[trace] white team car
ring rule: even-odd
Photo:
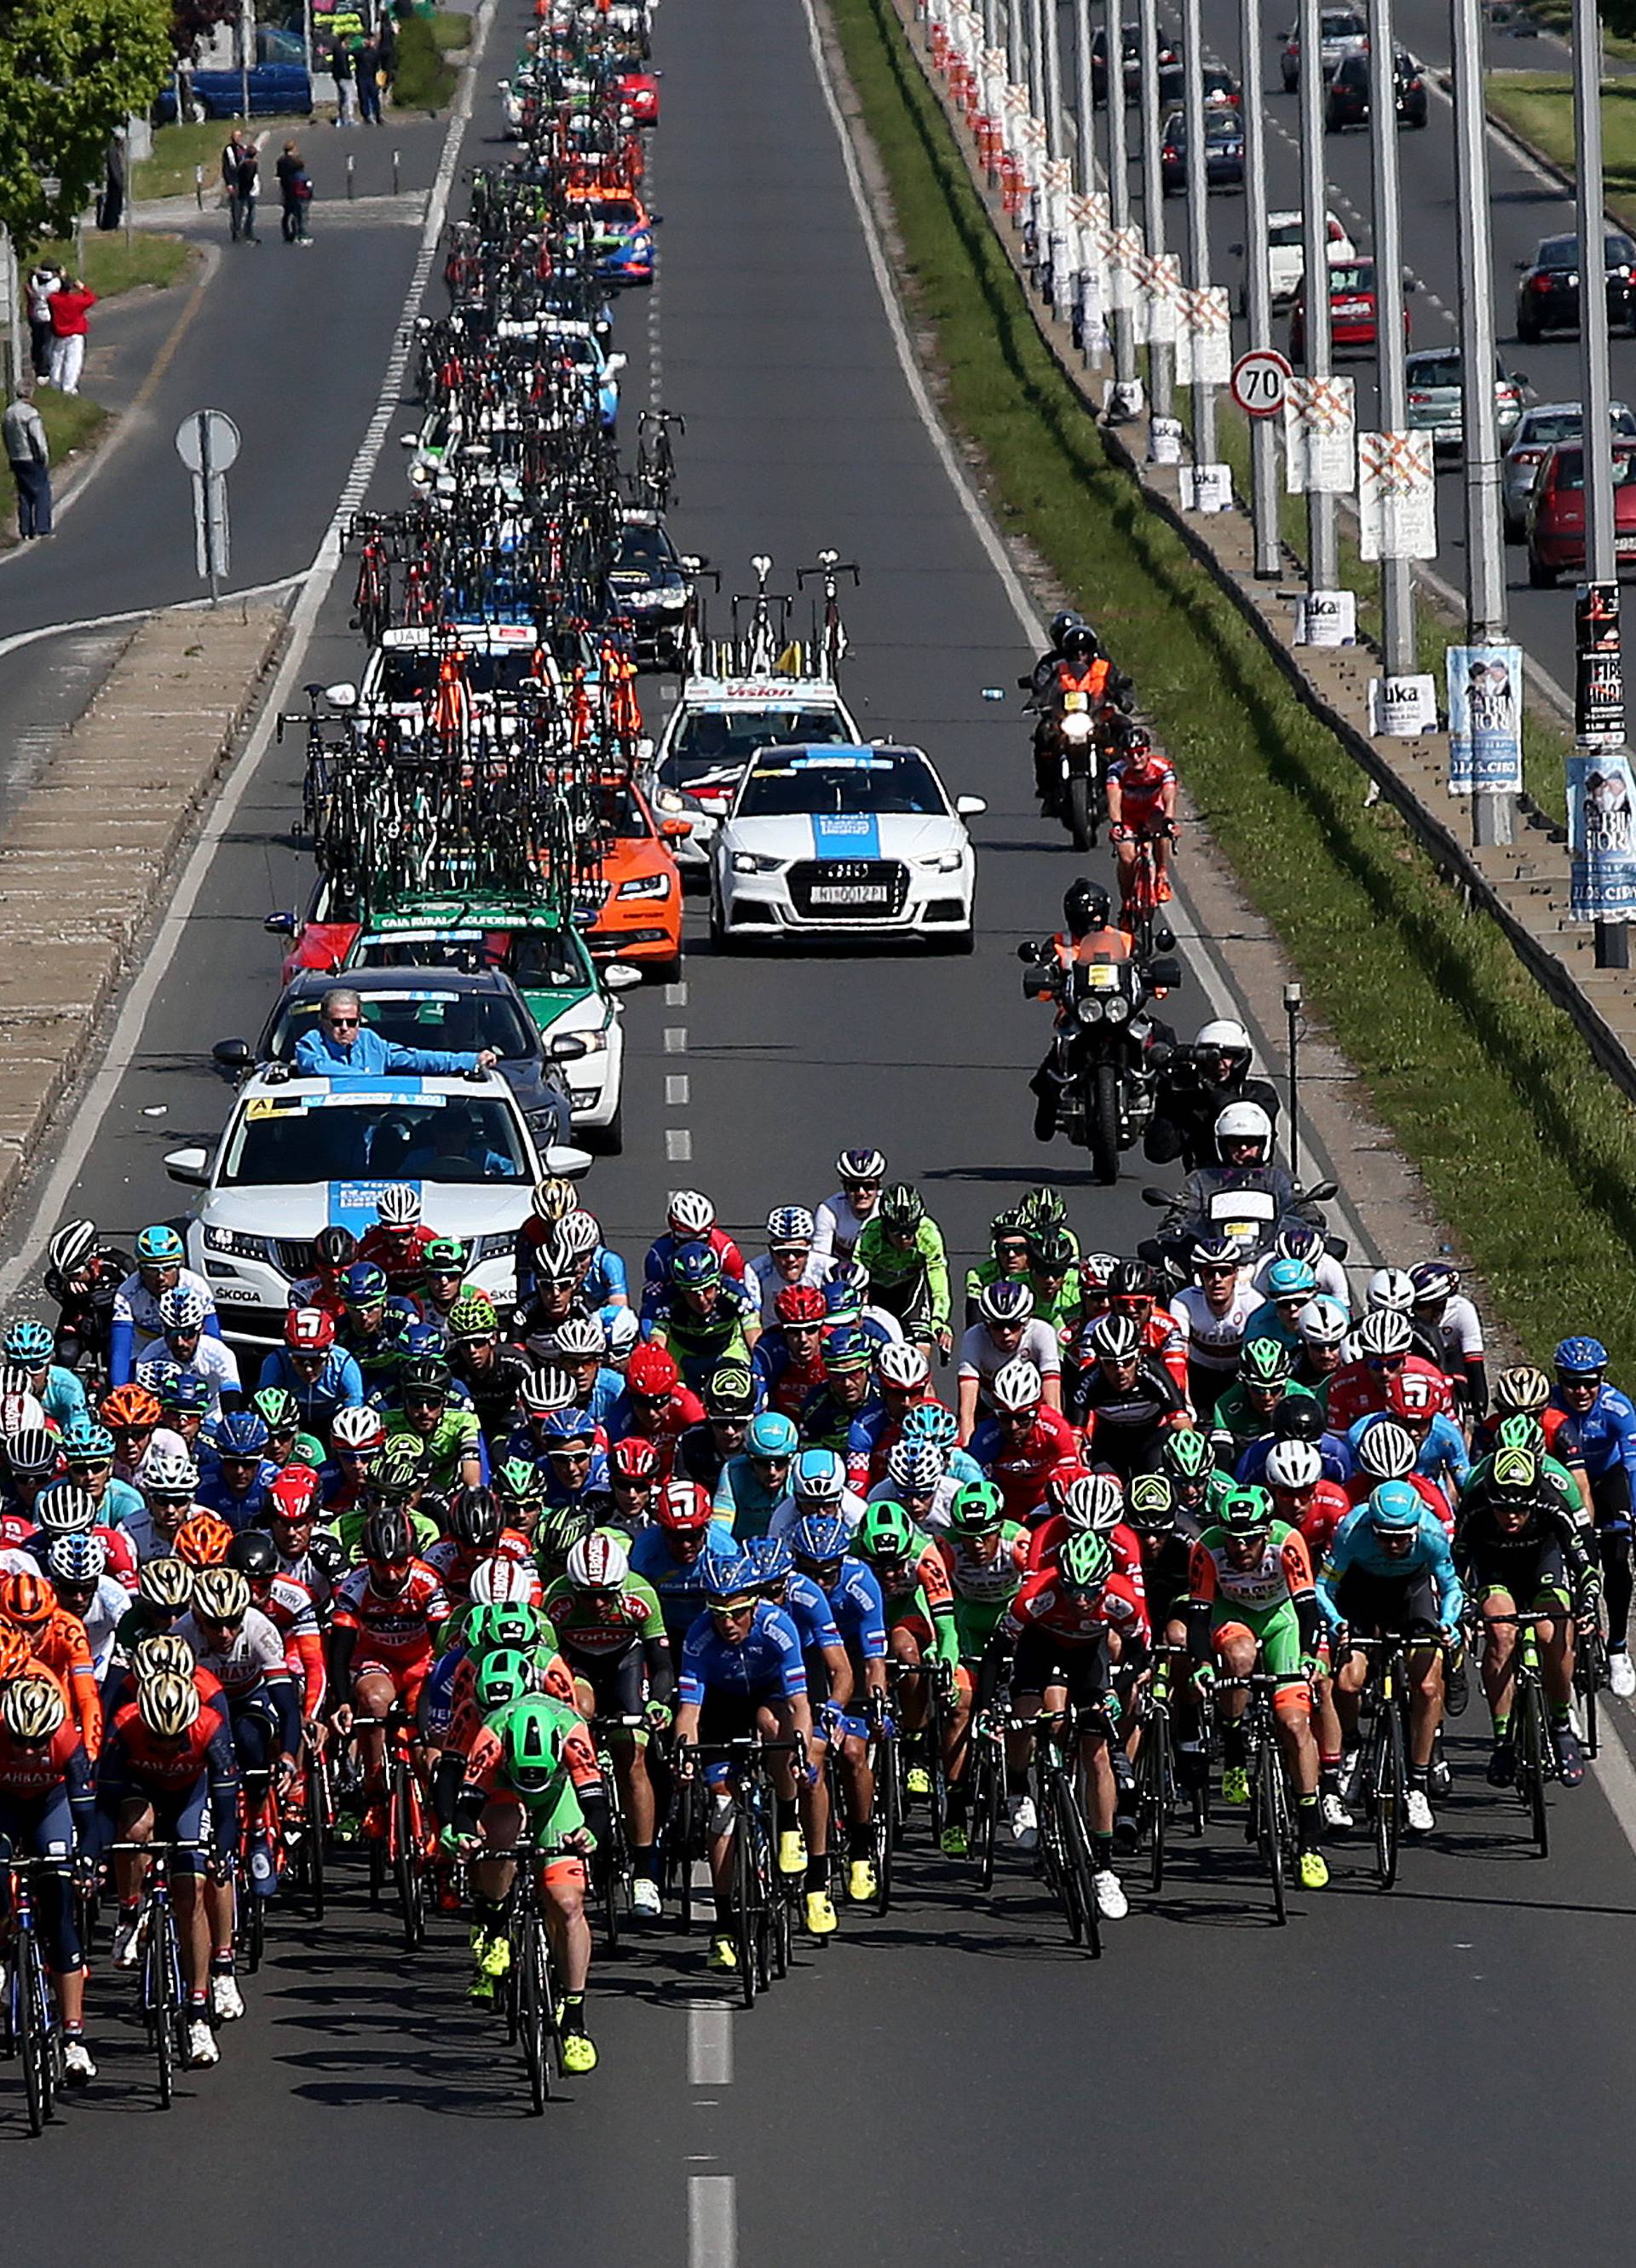
[[[929,761],[921,750],[897,744],[766,746],[752,756],[711,845],[710,924],[713,941],[722,949],[756,938],[822,935],[922,938],[960,954],[972,950],[975,855],[964,820],[987,810],[984,799],[968,795],[951,800]]]
[[[686,880],[707,879],[711,838],[730,805],[750,756],[759,747],[774,743],[857,743],[862,736],[834,682],[825,678],[802,678],[769,672],[745,677],[688,676],[642,775],[650,800],[662,810],[684,814],[693,821],[689,835],[671,846]]]
[[[514,1300],[516,1233],[530,1214],[533,1186],[547,1174],[577,1178],[591,1166],[589,1152],[563,1145],[538,1150],[506,1080],[493,1072],[450,1077],[309,1078],[276,1064],[263,1067],[238,1090],[228,1123],[214,1152],[200,1146],[172,1152],[164,1161],[172,1179],[202,1191],[187,1231],[188,1264],[210,1285],[227,1338],[267,1345],[282,1343],[290,1285],[312,1271],[314,1236],[326,1225],[345,1226],[361,1236],[375,1224],[382,1189],[406,1182],[419,1191],[424,1224],[467,1244],[470,1283],[503,1307]]]

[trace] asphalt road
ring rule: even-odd
[[[1397,37],[1425,66],[1431,94],[1428,126],[1398,134],[1405,263],[1418,287],[1409,297],[1412,349],[1457,345],[1458,274],[1453,111],[1434,77],[1452,63],[1448,11],[1434,0],[1398,0]],[[1492,133],[1488,144],[1495,309],[1500,361],[1528,379],[1530,397],[1542,401],[1580,398],[1578,338],[1555,333],[1538,344],[1519,345],[1515,328],[1518,270],[1530,261],[1541,237],[1574,228],[1572,195]],[[1510,546],[1506,556],[1511,634],[1571,694],[1574,670],[1572,585],[1547,593],[1529,587],[1524,549]],[[1270,5],[1263,12],[1269,206],[1300,208],[1299,96],[1284,92],[1279,70],[1280,33],[1295,17]],[[1330,204],[1361,251],[1372,246],[1369,131],[1360,128],[1324,137]],[[1439,467],[1437,574],[1463,593],[1465,576],[1464,506],[1457,458]],[[1236,309],[1243,276],[1244,198],[1237,189],[1217,189],[1210,195],[1212,280],[1231,287]],[[1240,70],[1237,0],[1202,0],[1206,52]],[[1491,69],[1566,68],[1558,50],[1491,31],[1487,44]],[[1355,378],[1360,431],[1377,423],[1375,357],[1350,353],[1335,360],[1337,372]],[[1630,400],[1636,387],[1636,342],[1619,335],[1611,344],[1614,394]],[[1186,247],[1185,199],[1178,194],[1165,200],[1166,241],[1172,250]],[[1131,181],[1134,210],[1141,208],[1141,171],[1133,130]],[[1275,313],[1271,344],[1288,347],[1288,316]],[[1234,336],[1238,350],[1251,344],[1246,323],[1236,314]],[[1064,38],[1071,40],[1071,11],[1061,11]]]
[[[1166,2268],[1212,2254],[1263,2268],[1372,2268],[1455,2242],[1475,2253],[1620,2247],[1636,2197],[1625,2130],[1633,2083],[1631,1849],[1595,1786],[1556,1805],[1559,1849],[1546,1866],[1523,1854],[1520,1812],[1490,1801],[1459,1739],[1456,1798],[1389,1899],[1340,1853],[1335,1887],[1275,1931],[1240,1846],[1217,1830],[1155,1905],[1139,1895],[1097,1967],[1072,1954],[1029,1876],[1009,1867],[992,1902],[917,1846],[900,1910],[845,1929],[749,2016],[712,2011],[701,1951],[666,1931],[592,1978],[601,2069],[530,2123],[504,2044],[463,2002],[463,1943],[446,1923],[412,1965],[351,1890],[319,1933],[284,1916],[218,2071],[187,2079],[168,2119],[154,2115],[115,1978],[100,1971],[92,2003],[106,2078],[45,2142],[27,2144],[0,2068],[0,2149],[11,2221],[69,2246],[115,2238],[131,2268],[166,2260],[202,2206],[248,2268],[392,2247],[449,2260],[842,2264],[1045,2262],[1127,2253]],[[1042,1043],[1041,1018],[1020,999],[1014,942],[1048,926],[1073,864],[1028,810],[1024,733],[979,696],[1028,659],[1014,615],[913,412],[875,290],[795,0],[676,0],[658,27],[666,110],[656,172],[665,265],[656,300],[621,310],[621,342],[640,370],[656,308],[666,403],[688,416],[676,533],[735,578],[764,546],[785,572],[827,542],[863,565],[847,684],[870,728],[924,740],[957,790],[982,791],[979,952],[970,962],[832,957],[720,962],[693,941],[682,992],[630,995],[629,1150],[593,1174],[588,1198],[634,1258],[679,1181],[701,1183],[746,1227],[775,1201],[825,1195],[840,1145],[871,1139],[925,1187],[957,1249],[976,1248],[989,1214],[1037,1172],[1023,1082]],[[275,977],[260,912],[299,896],[304,872],[285,841],[295,769],[273,749],[219,856],[71,1204],[121,1228],[173,1210],[159,1152],[218,1128],[226,1098],[202,1059],[218,1034],[254,1029]],[[1053,1152],[1083,1239],[1126,1248],[1145,1218],[1131,1190],[1089,1191]],[[312,675],[338,676],[353,654],[338,592],[321,621]]]

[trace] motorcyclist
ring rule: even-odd
[[[1057,720],[1062,696],[1070,692],[1083,692],[1093,713],[1107,703],[1120,706],[1129,702],[1130,682],[1104,655],[1096,633],[1082,620],[1074,620],[1063,629],[1056,658],[1045,657],[1037,666],[1030,684],[1039,714],[1033,736],[1037,794],[1047,814],[1055,808],[1059,787],[1055,743]]]
[[[1105,887],[1081,876],[1069,885],[1062,900],[1066,930],[1056,933],[1050,941],[1058,970],[1099,962],[1121,963],[1131,958],[1134,945],[1129,932],[1111,923],[1111,895]],[[1056,1130],[1057,1082],[1053,1076],[1055,1043],[1030,1083],[1037,1100],[1034,1130],[1037,1140],[1051,1141]],[[1071,1012],[1060,998],[1056,1004],[1055,1027],[1059,1032],[1073,1020]]]
[[[1217,1018],[1204,1023],[1190,1045],[1174,1049],[1158,1078],[1154,1112],[1144,1138],[1144,1154],[1153,1164],[1166,1164],[1179,1158],[1190,1174],[1216,1159],[1215,1126],[1223,1110],[1234,1103],[1249,1102],[1258,1105],[1275,1129],[1280,1101],[1270,1082],[1250,1076],[1251,1043],[1245,1027],[1231,1019]]]
[[[1214,1122],[1213,1139],[1217,1163],[1199,1165],[1188,1174],[1181,1201],[1166,1219],[1166,1233],[1197,1236],[1211,1230],[1210,1202],[1222,1189],[1256,1190],[1273,1197],[1278,1219],[1293,1213],[1311,1219],[1313,1208],[1303,1204],[1297,1184],[1286,1169],[1272,1162],[1273,1125],[1270,1116],[1258,1102],[1240,1100],[1222,1109]]]

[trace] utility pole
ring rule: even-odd
[[[1241,111],[1244,136],[1245,188],[1245,307],[1251,348],[1269,348],[1273,345],[1263,62],[1261,48],[1261,0],[1239,0],[1239,33],[1241,54]],[[1255,575],[1261,579],[1277,579],[1282,570],[1276,439],[1273,418],[1251,418],[1251,497]]]
[[[1456,197],[1462,386],[1463,479],[1465,508],[1467,642],[1485,645],[1504,640],[1508,628],[1500,452],[1493,376],[1497,360],[1484,86],[1483,25],[1479,0],[1451,0]],[[1474,838],[1478,846],[1511,841],[1511,810],[1508,798],[1481,792],[1472,796]]]
[[[1210,283],[1201,15],[1200,0],[1183,0],[1183,48],[1189,281],[1194,293],[1202,293]],[[1215,465],[1217,459],[1215,386],[1199,381],[1195,370],[1192,386],[1193,465]]]
[[[1573,67],[1576,158],[1576,210],[1579,247],[1581,423],[1587,580],[1612,583],[1617,576],[1611,446],[1608,324],[1605,284],[1603,157],[1601,107],[1602,35],[1596,0],[1574,0]],[[1598,968],[1625,968],[1629,967],[1629,934],[1625,923],[1595,922],[1595,961]]]
[[[1128,125],[1124,83],[1122,0],[1104,0],[1105,84],[1109,149],[1108,174],[1111,229],[1122,239],[1130,227]],[[1134,414],[1140,399],[1133,319],[1126,286],[1120,295],[1125,303],[1112,309],[1111,322],[1117,401],[1126,406],[1120,414]]]
[[[1380,431],[1398,435],[1406,430],[1405,287],[1396,101],[1394,0],[1369,0],[1370,46],[1369,49],[1371,176],[1376,295],[1376,345]],[[1384,554],[1381,559],[1383,660],[1387,675],[1408,674],[1416,668],[1418,659],[1412,564],[1408,559]]]
[[[1023,40],[1023,11],[1025,0],[1004,0],[1006,13],[1007,76],[1009,85],[1023,85],[1025,66]]]
[[[1301,178],[1302,185],[1304,370],[1310,378],[1328,378],[1332,373],[1332,354],[1326,190],[1324,153],[1320,0],[1300,0],[1298,27]],[[1308,490],[1309,593],[1335,590],[1339,581],[1335,497],[1325,490]]]
[[[1027,84],[1031,113],[1036,119],[1043,116],[1044,102],[1043,60],[1043,17],[1047,0],[1025,0],[1027,66]],[[1049,4],[1054,5],[1054,0],[1049,0]]]
[[[1075,51],[1075,172],[1079,195],[1089,199],[1097,190],[1097,173],[1089,0],[1074,0]],[[1082,350],[1087,361],[1101,359],[1100,340],[1093,342],[1085,328],[1084,315],[1089,298],[1085,269],[1081,269],[1078,287]],[[1076,232],[1076,241],[1082,252],[1088,234],[1083,225]],[[1106,323],[1105,308],[1100,317]]]
[[[1145,245],[1150,260],[1155,261],[1166,250],[1161,155],[1158,76],[1158,35],[1156,0],[1139,0],[1139,25],[1141,64],[1140,102]],[[1169,342],[1154,342],[1148,346],[1151,416],[1168,419],[1173,416],[1173,348]]]

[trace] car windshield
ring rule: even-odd
[[[1421,389],[1458,387],[1462,381],[1461,358],[1456,352],[1410,358],[1405,367],[1406,384],[1411,387]]]
[[[745,784],[735,814],[740,819],[810,815],[873,814],[946,815],[948,807],[928,763],[917,752],[901,749],[851,747],[835,755],[800,750],[783,762],[771,752],[759,761]]]
[[[588,989],[594,980],[576,933],[544,926],[510,931],[474,931],[393,938],[378,936],[364,939],[356,965],[364,968],[503,968],[521,990]]]
[[[1301,248],[1303,243],[1302,226],[1299,218],[1289,222],[1273,225],[1268,232],[1268,244],[1274,248]]]
[[[473,1052],[489,1048],[503,1058],[520,1058],[536,1052],[538,1038],[515,1000],[503,994],[443,989],[429,985],[362,995],[363,1023],[390,1044],[447,1051]],[[291,1061],[302,1035],[318,1028],[322,994],[316,991],[286,1002],[276,1015],[266,1050],[272,1060]]]
[[[653,830],[640,800],[627,786],[604,783],[596,791],[597,812],[601,823],[619,840],[650,840]]]
[[[1574,269],[1579,263],[1579,240],[1576,233],[1553,237],[1541,241],[1536,262],[1537,267]],[[1604,259],[1609,267],[1636,265],[1636,245],[1626,236],[1610,233],[1604,239]]]
[[[1241,138],[1242,129],[1236,113],[1218,110],[1207,114],[1205,122],[1206,142],[1236,142]]]
[[[378,696],[390,703],[429,700],[436,692],[440,655],[427,649],[383,648]],[[525,642],[495,650],[467,650],[464,677],[470,690],[477,695],[514,691],[531,681],[535,650]]]
[[[621,200],[591,200],[586,208],[598,225],[605,229],[619,230],[631,230],[638,225],[636,210],[629,203]]]
[[[1534,413],[1526,417],[1519,430],[1517,438],[1519,446],[1549,446],[1578,436],[1582,430],[1582,415],[1577,409],[1545,413]]]
[[[1375,267],[1372,260],[1331,264],[1331,298],[1372,293],[1375,288]]]
[[[1581,448],[1564,448],[1558,458],[1555,487],[1558,492],[1581,490],[1583,486],[1583,455]],[[1636,451],[1615,449],[1612,458],[1612,482],[1615,488],[1631,485],[1636,477]]]
[[[615,571],[654,571],[669,565],[674,555],[664,531],[656,525],[627,523],[622,527],[619,555],[615,563]]]
[[[1361,15],[1349,11],[1325,11],[1321,18],[1321,38],[1327,42],[1343,39],[1367,36],[1367,26]]]
[[[221,1187],[266,1187],[370,1178],[444,1182],[525,1183],[531,1177],[514,1111],[496,1100],[414,1094],[356,1094],[338,1087],[319,1094],[264,1094],[250,1098],[231,1129],[218,1181]]]
[[[770,745],[848,744],[850,737],[840,716],[829,708],[787,706],[742,711],[700,710],[686,713],[659,770],[659,778],[665,785],[680,790],[708,774],[741,770],[756,751]]]

